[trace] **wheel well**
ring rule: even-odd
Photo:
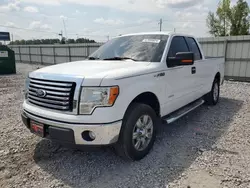
[[[160,104],[158,99],[155,94],[154,94],[150,92],[147,92],[143,93],[139,95],[131,102],[129,106],[133,103],[140,103],[148,105],[154,110],[157,116],[160,116]]]
[[[215,79],[219,80],[219,84],[221,80],[221,78],[220,73],[218,72],[215,77]]]

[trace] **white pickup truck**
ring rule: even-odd
[[[113,145],[119,155],[131,160],[139,160],[146,156],[152,148],[156,137],[157,127],[162,120],[171,123],[204,103],[211,105],[216,105],[219,99],[220,87],[224,80],[224,58],[217,58],[205,59],[203,53],[197,40],[192,36],[173,33],[154,32],[152,33],[139,33],[120,36],[107,42],[85,60],[60,64],[46,67],[30,73],[26,82],[26,89],[22,115],[23,122],[32,132],[42,137],[65,143],[77,145]]]

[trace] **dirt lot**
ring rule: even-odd
[[[250,83],[225,82],[221,92],[221,102],[215,107],[203,106],[171,125],[163,125],[151,154],[141,161],[132,163],[124,161],[116,156],[110,148],[103,148],[92,151],[82,151],[64,148],[47,140],[43,140],[31,134],[21,122],[20,114],[23,97],[24,81],[28,72],[37,68],[36,66],[17,64],[18,75],[0,76],[0,187],[65,187],[108,188],[118,187],[159,188],[173,187],[178,188],[231,188],[235,187],[250,188]]]

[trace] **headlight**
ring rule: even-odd
[[[28,97],[28,89],[30,81],[29,77],[27,77],[25,81],[25,89],[24,91],[25,99],[29,98]]]
[[[91,114],[94,109],[98,107],[106,107],[113,106],[114,103],[119,94],[119,87],[117,86],[113,86],[115,87],[83,87],[81,92],[80,101],[80,109],[79,107],[80,114]]]

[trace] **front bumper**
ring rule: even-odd
[[[117,142],[119,137],[120,129],[121,131],[122,122],[121,120],[116,122],[111,123],[99,124],[84,124],[61,122],[56,120],[46,119],[47,118],[37,116],[26,111],[22,111],[22,119],[27,128],[30,129],[30,120],[33,120],[37,122],[41,123],[45,125],[45,138],[51,139],[54,140],[71,144],[82,145],[109,145]],[[93,141],[89,141],[85,140],[82,133],[86,131],[90,131],[94,133],[95,134],[95,138]]]

